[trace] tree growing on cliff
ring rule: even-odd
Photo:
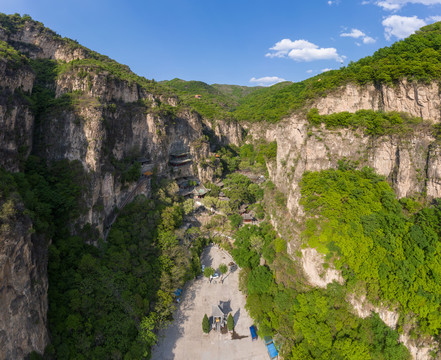
[[[242,217],[238,214],[234,214],[228,217],[228,218],[230,222],[232,228],[236,229],[240,227],[241,226],[243,221]]]

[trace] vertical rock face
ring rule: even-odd
[[[243,128],[237,122],[231,121],[221,120],[217,120],[214,122],[205,121],[206,126],[210,128],[214,132],[214,136],[216,140],[220,145],[224,146],[232,144],[238,146],[242,143],[243,139]]]
[[[31,236],[32,223],[28,217],[22,215],[23,208],[21,204],[16,204],[17,215],[11,221],[10,229],[0,232],[0,360],[22,359],[32,351],[37,351],[42,353],[49,340],[46,324],[47,302],[47,294],[48,284],[46,266],[46,245],[43,240]]]
[[[431,126],[425,124],[415,128],[412,133],[383,136],[367,136],[363,132],[346,129],[331,130],[324,127],[312,128],[303,116],[293,116],[275,125],[261,124],[250,127],[249,131],[254,139],[263,138],[269,141],[277,140],[277,161],[268,165],[270,178],[288,197],[287,205],[290,212],[296,219],[301,219],[304,215],[300,202],[300,190],[299,183],[305,171],[317,171],[337,167],[338,161],[343,159],[359,162],[359,166],[369,166],[388,180],[399,198],[408,196],[426,194],[429,199],[441,197],[441,151],[439,142],[434,136]],[[440,122],[438,85],[434,84],[424,87],[413,86],[404,82],[396,88],[375,89],[374,87],[349,85],[339,92],[319,100],[315,105],[321,114],[327,114],[344,111],[354,112],[361,109],[367,109],[403,112]],[[302,249],[302,266],[306,276],[312,286],[324,286],[335,277],[338,282],[340,274],[332,269],[323,272],[322,261],[314,249]],[[388,325],[395,328],[399,315],[389,309],[375,306],[353,298],[349,300],[354,307],[354,311],[361,317],[369,316],[372,310],[378,312],[382,320]],[[433,338],[411,340],[407,331],[399,338],[410,351],[413,358],[417,360],[427,359],[434,346]],[[299,240],[295,234],[291,241],[289,248],[299,248]]]
[[[73,73],[62,75],[55,83],[57,96],[77,90],[81,90],[81,95],[74,99],[72,106],[52,111],[45,116],[36,129],[36,142],[33,150],[45,159],[52,160],[67,159],[80,161],[90,178],[87,199],[87,213],[79,221],[80,225],[90,223],[102,233],[108,218],[113,216],[116,207],[120,207],[135,189],[139,190],[136,183],[124,184],[115,167],[115,162],[129,168],[136,157],[148,157],[159,175],[169,177],[180,176],[171,171],[169,164],[170,154],[184,151],[191,152],[194,166],[190,166],[180,169],[181,176],[196,174],[204,181],[212,178],[213,174],[207,169],[203,169],[197,165],[200,159],[210,156],[209,144],[203,140],[203,123],[199,115],[186,111],[181,111],[175,115],[162,112],[158,103],[164,103],[171,107],[175,104],[175,97],[159,99],[138,86],[112,77],[105,73],[97,73],[91,76],[91,87],[83,83],[84,79]]]
[[[441,149],[440,144],[433,144],[430,148],[428,156],[427,167],[427,195],[433,198],[441,198]]]
[[[18,50],[32,58],[42,58],[60,60],[68,62],[75,59],[82,59],[87,57],[90,51],[80,46],[72,41],[68,43],[54,32],[46,28],[42,24],[32,21],[26,21],[23,26],[16,29],[16,31],[10,32],[0,27],[0,40],[8,42],[14,46]]]
[[[321,114],[328,114],[345,111],[353,112],[364,109],[405,112],[417,117],[433,120],[437,122],[441,121],[441,113],[440,109],[441,101],[438,84],[434,82],[430,84],[424,84],[408,83],[405,78],[398,84],[394,86],[383,85],[376,87],[372,84],[361,86],[353,84],[349,84],[343,87],[339,90],[316,102],[313,106],[317,108]]]
[[[34,118],[30,111],[27,101],[23,97],[14,95],[17,92],[29,93],[32,90],[34,75],[31,69],[25,65],[17,67],[9,61],[0,58],[0,166],[10,171],[17,171],[20,157],[25,158],[30,152],[32,145],[32,134],[34,123]]]
[[[26,158],[32,151],[50,161],[62,159],[79,160],[88,175],[85,198],[86,210],[75,225],[81,226],[89,223],[102,234],[116,210],[139,193],[148,193],[147,182],[123,182],[122,175],[138,156],[150,158],[157,174],[166,177],[176,177],[169,167],[170,153],[188,151],[193,159],[193,166],[186,167],[184,175],[197,174],[204,180],[212,179],[213,174],[210,168],[204,169],[197,165],[199,161],[210,156],[209,143],[204,139],[202,119],[196,114],[185,111],[169,111],[177,105],[177,97],[150,94],[146,89],[135,83],[119,79],[103,70],[84,69],[90,76],[81,76],[73,70],[65,72],[54,81],[53,89],[57,98],[67,93],[71,95],[72,103],[56,107],[45,113],[36,125],[26,96],[31,94],[36,76],[26,62],[17,66],[4,59],[0,59],[0,166],[14,172],[19,170],[20,160]],[[49,340],[46,324],[47,312],[47,243],[30,233],[32,223],[23,213],[23,207],[17,205],[17,217],[14,221],[14,227],[0,235],[0,359],[24,359],[32,350],[42,353]],[[91,51],[61,38],[56,34],[34,22],[27,22],[13,33],[0,28],[0,39],[34,59],[50,59],[66,61],[94,56]]]
[[[326,288],[328,284],[329,284],[335,281],[343,285],[344,281],[340,271],[332,268],[325,269],[323,266],[324,260],[324,256],[317,251],[316,249],[312,248],[301,249],[302,255],[302,266],[310,284],[317,287]]]
[[[438,197],[441,190],[441,164],[439,160],[439,147],[429,127],[423,125],[411,134],[373,137],[365,135],[360,131],[355,132],[348,129],[329,130],[323,127],[319,129],[309,129],[307,120],[295,116],[276,125],[263,127],[253,127],[250,131],[254,138],[263,137],[269,141],[276,140],[278,144],[277,155],[277,162],[269,166],[270,176],[277,186],[288,195],[288,208],[293,216],[303,216],[302,210],[299,204],[300,196],[299,181],[305,171],[318,171],[331,168],[336,168],[339,160],[346,159],[359,162],[360,166],[370,166],[378,173],[386,177],[399,197],[416,195],[426,192],[429,197]]]

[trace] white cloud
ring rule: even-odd
[[[375,3],[376,5],[381,7],[385,10],[395,11],[400,9],[404,6],[410,3],[414,4],[429,5],[434,5],[441,4],[441,0],[382,0],[380,1],[376,1]]]
[[[425,19],[427,21],[425,22],[431,23],[441,21],[441,16],[431,16]]]
[[[421,27],[426,25],[426,22],[423,20],[418,18],[417,16],[409,17],[394,15],[392,15],[384,19],[382,23],[385,29],[385,36],[388,41],[394,36],[398,38],[398,39],[402,39],[412,34]]]
[[[267,86],[275,84],[281,82],[286,81],[285,79],[275,76],[264,76],[266,77],[257,78],[253,77],[249,80],[251,83],[255,83],[260,86]]]
[[[305,71],[310,74],[311,73],[313,73],[313,70],[309,69],[310,70]]]
[[[368,36],[365,36],[363,39],[363,43],[366,44],[371,44],[376,42],[377,41],[373,38]]]
[[[342,37],[347,37],[358,38],[366,36],[364,35],[366,34],[358,29],[352,29],[350,33],[343,33],[339,35]]]
[[[326,68],[321,70],[322,74],[324,72],[326,72],[334,69],[329,68]]]
[[[361,38],[364,44],[369,44],[374,43],[377,41],[371,37],[366,35],[365,33],[358,29],[353,28],[351,31],[352,32],[344,33],[340,34],[341,37],[349,37],[354,38],[356,39]],[[356,44],[359,45],[359,43]]]
[[[296,61],[303,61],[326,60],[333,59],[337,61],[343,61],[344,57],[339,55],[335,48],[320,48],[315,44],[303,39],[293,41],[289,39],[283,39],[270,48],[273,52],[269,52],[264,56],[272,58],[276,57],[283,58],[288,57]]]

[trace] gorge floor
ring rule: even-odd
[[[264,360],[268,358],[266,348],[262,340],[252,341],[250,335],[249,327],[254,323],[245,309],[245,297],[238,289],[239,275],[239,270],[225,274],[224,283],[214,280],[210,283],[207,278],[199,278],[187,284],[183,293],[182,300],[175,313],[173,323],[166,329],[159,334],[160,340],[153,350],[152,360],[218,360],[222,359],[241,360],[249,359]],[[228,302],[234,319],[236,333],[242,338],[233,340],[231,334],[222,334],[213,330],[207,335],[202,332],[202,319],[205,314],[211,316],[211,305],[218,305],[220,301]],[[215,246],[205,248],[201,258],[201,264],[218,269],[220,263],[229,264],[233,259],[227,253]]]

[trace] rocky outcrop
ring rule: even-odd
[[[105,220],[124,200],[136,186],[135,182],[124,184],[121,178],[121,171],[118,167],[126,168],[132,165],[135,158],[142,157],[149,158],[158,175],[170,177],[199,174],[205,181],[213,176],[197,166],[199,160],[209,155],[209,144],[202,141],[197,143],[203,136],[202,122],[198,115],[183,111],[176,116],[164,116],[156,112],[155,108],[141,104],[120,102],[109,104],[90,96],[82,94],[78,100],[81,105],[47,114],[37,130],[38,140],[35,145],[35,151],[41,156],[50,160],[67,159],[80,161],[90,178],[87,200],[87,214],[79,222],[83,224],[90,223],[102,233]],[[174,173],[169,166],[170,153],[188,151],[192,154],[195,167],[189,166],[178,169],[186,173]]]
[[[31,234],[32,224],[29,218],[23,215],[23,207],[20,202],[16,201],[15,208],[16,215],[10,219],[8,229],[2,227],[0,231],[0,309],[0,359],[4,360],[17,359],[22,359],[32,351],[43,353],[45,348],[49,341],[47,329],[47,293],[48,285],[46,265],[47,261],[47,245],[43,240]]]
[[[427,162],[427,167],[426,171],[427,175],[427,195],[433,198],[441,198],[441,147],[439,143],[435,143],[430,147]]]
[[[344,281],[341,272],[333,268],[331,263],[329,268],[325,269],[323,265],[324,263],[324,255],[319,253],[316,249],[312,248],[306,248],[301,250],[302,256],[302,265],[303,269],[308,281],[312,286],[324,288],[329,284],[335,281],[343,285]]]
[[[99,99],[103,102],[119,101],[126,102],[135,102],[139,100],[147,100],[153,102],[153,106],[159,102],[163,102],[175,106],[177,105],[177,97],[164,97],[154,96],[146,91],[145,89],[135,82],[131,82],[112,76],[109,72],[100,70],[92,67],[79,67],[61,74],[57,79],[55,86],[56,98],[66,93],[79,92],[85,95]],[[87,74],[87,76],[78,76],[82,74]]]
[[[211,121],[205,120],[204,122],[207,127],[210,128],[213,133],[213,139],[221,146],[226,146],[231,144],[238,146],[242,144],[244,135],[244,130],[242,126],[238,123],[234,121],[222,120],[215,120]]]
[[[364,295],[358,297],[353,294],[346,299],[351,304],[356,315],[362,318],[370,317],[373,312],[377,313],[381,320],[388,326],[393,329],[396,329],[400,315],[397,311],[392,310],[381,304],[376,306],[367,301],[366,296]],[[428,336],[424,336],[417,338],[411,336],[410,333],[412,327],[406,324],[403,328],[403,333],[400,334],[399,341],[406,346],[414,360],[426,360],[431,358],[431,353],[436,351],[436,343],[434,339]]]
[[[361,166],[369,166],[386,178],[395,191],[398,197],[426,194],[429,199],[441,197],[441,155],[439,141],[434,137],[432,127],[429,121],[414,127],[413,131],[407,133],[383,136],[368,136],[360,130],[340,129],[312,128],[303,115],[294,115],[275,125],[262,124],[247,126],[253,139],[263,138],[268,141],[277,140],[277,161],[267,165],[271,180],[287,195],[287,206],[291,216],[300,222],[304,215],[300,202],[300,192],[299,183],[305,171],[317,171],[337,167],[339,160],[349,160]],[[379,109],[387,111],[404,111],[416,116],[439,121],[439,105],[438,84],[433,84],[423,89],[403,82],[397,89],[385,88],[379,89],[349,85],[339,92],[319,100],[314,106],[323,114],[344,111],[356,111],[360,109]],[[313,249],[301,249],[302,256],[301,262],[307,281],[314,286],[325,287],[329,282],[341,280],[341,275],[333,269],[324,270],[322,257]],[[399,314],[381,306],[375,306],[359,299],[352,298],[348,300],[354,305],[354,311],[361,317],[369,316],[372,311],[378,312],[382,320],[391,327],[396,327]],[[414,359],[427,359],[433,346],[433,339],[412,340],[406,333],[399,338],[408,348]],[[293,232],[288,247],[293,257],[300,248],[299,233]]]
[[[118,210],[138,194],[149,194],[151,182],[144,178],[134,181],[124,181],[124,174],[139,157],[150,158],[153,169],[158,176],[172,178],[187,175],[197,175],[204,181],[212,179],[213,171],[210,167],[202,168],[198,162],[211,156],[210,147],[204,136],[204,124],[198,114],[185,110],[173,110],[178,104],[177,97],[165,94],[151,93],[142,85],[119,78],[99,68],[72,68],[59,76],[50,86],[56,97],[64,100],[41,113],[36,124],[26,97],[33,89],[35,75],[30,67],[23,65],[12,69],[6,61],[0,60],[0,166],[10,171],[18,171],[21,159],[25,160],[31,151],[49,161],[64,159],[80,161],[87,175],[83,200],[84,212],[71,227],[73,232],[90,223],[98,234],[103,235],[113,221]],[[6,234],[0,233],[0,359],[24,359],[32,350],[42,353],[49,340],[46,326],[47,318],[47,242],[38,241],[38,237],[30,235],[31,224],[29,219],[22,215],[15,222],[15,228]],[[34,22],[27,22],[15,32],[8,32],[0,28],[0,38],[32,58],[44,58],[68,61],[97,55],[71,41],[62,39],[56,34]],[[184,151],[189,152],[193,160],[192,164],[174,171],[169,164],[170,154]]]
[[[8,42],[18,50],[32,58],[39,58],[59,60],[68,62],[77,59],[83,59],[90,56],[90,51],[71,40],[63,39],[54,32],[46,28],[40,23],[33,21],[26,21],[23,26],[19,27],[14,31],[10,32],[0,27],[0,40]]]
[[[414,360],[425,360],[433,358],[439,360],[441,356],[432,354],[436,354],[436,346],[434,340],[430,338],[419,338],[415,339],[411,337],[409,333],[405,333],[400,335],[399,340],[402,343],[406,346]]]
[[[30,151],[32,146],[32,135],[34,124],[34,118],[29,108],[28,103],[23,96],[15,96],[19,93],[29,93],[32,89],[35,76],[30,68],[25,65],[18,66],[0,58],[0,166],[10,171],[18,171],[19,158],[26,158]]]
[[[300,196],[299,181],[305,171],[317,171],[336,167],[339,160],[345,159],[358,162],[360,166],[370,166],[378,173],[386,177],[399,197],[418,195],[425,191],[430,197],[435,197],[440,193],[441,171],[438,154],[440,149],[432,133],[430,125],[423,124],[407,135],[395,135],[374,137],[365,135],[360,131],[354,131],[347,129],[330,130],[323,127],[317,129],[311,128],[306,120],[299,116],[294,116],[276,125],[261,127],[253,126],[250,131],[254,138],[262,137],[269,141],[277,140],[277,162],[269,167],[270,176],[277,186],[288,195],[288,208],[292,215],[302,217],[303,213],[299,204]]]
[[[399,314],[395,311],[389,309],[383,305],[379,306],[375,306],[368,302],[365,295],[358,297],[352,294],[347,300],[353,307],[354,311],[359,317],[364,318],[371,316],[372,312],[377,313],[383,322],[388,326],[395,329],[398,323],[399,318]]]
[[[372,84],[361,86],[353,84],[349,84],[323,98],[315,102],[312,107],[316,107],[320,114],[328,114],[345,111],[353,112],[364,109],[405,112],[414,116],[438,122],[441,120],[441,99],[439,85],[435,82],[428,84],[410,83],[405,79],[394,86],[383,85],[375,86]]]

